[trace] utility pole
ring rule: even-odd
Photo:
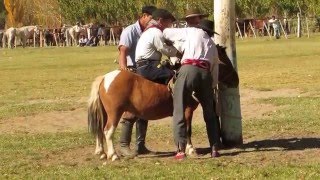
[[[222,140],[223,144],[230,147],[242,144],[243,143],[242,134],[241,110],[240,105],[240,101],[239,88],[228,88],[219,86],[220,92],[219,94],[222,105],[221,110],[221,130]],[[214,0],[214,10],[215,30],[219,35],[215,35],[215,43],[226,47],[227,55],[231,60],[234,67],[237,71],[236,47],[235,40],[236,21],[235,14],[235,0]]]

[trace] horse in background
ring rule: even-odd
[[[6,44],[8,48],[11,49],[14,47],[14,44],[16,36],[16,28],[10,27],[12,28],[8,28],[6,31],[5,29],[2,40],[3,44],[2,43],[4,49],[5,47],[6,49]]]
[[[113,161],[119,158],[115,151],[113,141],[113,135],[120,120],[124,112],[129,112],[140,118],[150,120],[155,120],[167,117],[173,115],[173,100],[172,95],[167,86],[150,81],[141,76],[128,71],[122,71],[116,70],[101,76],[97,77],[95,81],[93,82],[90,97],[88,103],[88,121],[89,131],[96,137],[96,147],[95,154],[99,155],[103,158],[111,159]],[[187,124],[187,144],[186,151],[189,155],[190,152],[195,152],[191,140],[191,124],[193,113],[199,103],[193,99],[186,105],[185,115]],[[233,86],[238,85],[239,81],[237,74],[235,78],[234,75],[228,76],[221,76],[221,78],[227,86],[231,85]],[[223,63],[224,66],[232,65],[230,60],[226,54],[225,48],[218,48],[219,58],[228,58],[220,62],[225,62],[230,61],[230,63]],[[105,155],[103,141],[106,140],[107,146],[107,153]],[[229,69],[235,72],[233,67]],[[223,69],[221,72],[227,73]]]
[[[35,36],[33,35],[38,35],[40,34],[40,30],[39,30],[38,26],[23,26],[25,27],[16,28],[16,34],[15,45],[17,48],[17,42],[18,38],[19,38],[24,49],[25,46],[26,48],[26,44],[28,39],[31,39]]]
[[[65,36],[66,46],[71,46],[78,45],[79,41],[80,32],[85,29],[82,26],[78,25],[71,26],[65,25],[64,24],[62,28],[62,32],[63,32]]]

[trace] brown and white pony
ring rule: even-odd
[[[141,76],[128,71],[115,70],[102,76],[97,77],[95,81],[93,82],[89,101],[88,102],[88,122],[89,130],[96,138],[96,148],[95,153],[103,158],[106,156],[113,161],[119,158],[115,151],[113,143],[113,135],[120,120],[124,112],[129,112],[140,118],[150,120],[155,120],[167,117],[173,115],[173,99],[171,94],[166,85],[155,83],[146,79]],[[193,112],[199,104],[194,100],[186,105],[185,115],[187,123],[187,129],[188,133],[187,142],[187,146],[186,153],[194,152],[194,151],[191,141],[191,123]],[[238,81],[238,77],[230,77],[233,75],[225,77],[226,84],[233,85],[239,83],[230,81]],[[230,61],[225,52],[225,49],[218,46],[218,51],[222,51],[218,56],[222,58],[228,58],[227,60]],[[107,145],[107,156],[105,153],[103,143],[105,138]],[[235,71],[232,66],[231,62],[230,62],[232,70]]]

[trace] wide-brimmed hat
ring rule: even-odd
[[[191,9],[187,9],[185,15],[184,19],[185,19],[198,16],[203,17],[207,17],[210,15],[201,13],[199,9],[197,8],[189,8]]]
[[[199,24],[199,28],[200,28],[209,33],[213,35],[214,34],[220,35],[214,31],[214,22],[210,20],[204,19],[202,20],[201,20]]]
[[[152,14],[153,19],[157,19],[161,18],[166,20],[169,19],[173,21],[173,22],[176,21],[176,18],[168,11],[164,9],[156,9]]]

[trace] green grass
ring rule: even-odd
[[[320,37],[317,36],[309,39],[305,38],[299,39],[287,39],[275,40],[263,39],[239,41],[237,45],[238,62],[238,66],[240,77],[241,86],[246,88],[263,89],[292,88],[300,88],[307,91],[320,91],[320,64],[319,57],[320,59],[319,43]]]
[[[275,112],[270,112],[266,118],[243,119],[243,134],[245,143],[244,148],[228,150],[224,151],[225,156],[214,160],[205,158],[195,159],[189,159],[183,162],[176,162],[169,158],[142,158],[130,160],[122,160],[102,166],[102,162],[92,154],[94,150],[94,142],[92,136],[85,132],[34,134],[17,133],[0,135],[0,179],[174,179],[320,179],[320,154],[316,152],[319,147],[320,111],[320,58],[319,44],[320,36],[309,38],[272,40],[264,39],[237,41],[238,66],[240,77],[240,89],[249,88],[261,91],[271,91],[275,89],[298,89],[306,94],[300,97],[287,97],[265,98],[259,99],[257,103],[266,103],[281,107]],[[85,100],[89,93],[91,84],[95,77],[118,67],[113,62],[117,55],[116,47],[105,47],[87,48],[32,48],[9,50],[0,50],[0,123],[8,123],[12,118],[56,111],[62,111],[85,107]],[[174,150],[171,125],[154,125],[149,127],[147,143],[158,144],[159,148]],[[206,142],[206,136],[203,124],[196,124],[193,131],[194,143],[203,146]],[[261,144],[263,140],[272,140],[265,147],[257,148],[249,144],[253,141],[259,141]],[[300,137],[304,146],[291,144],[290,138]],[[276,147],[277,143],[283,146],[291,145],[288,149]],[[318,142],[307,144],[308,138]],[[119,137],[116,133],[116,143]],[[284,143],[276,139],[282,139]]]
[[[10,50],[0,50],[1,55],[0,64],[1,69],[0,76],[0,83],[2,86],[0,89],[0,119],[8,118],[14,116],[22,116],[29,115],[41,112],[46,112],[56,110],[67,110],[85,106],[84,103],[73,103],[84,97],[88,96],[91,84],[95,77],[116,68],[116,64],[112,62],[117,56],[116,47],[92,48],[47,48],[35,49],[31,48]]]

